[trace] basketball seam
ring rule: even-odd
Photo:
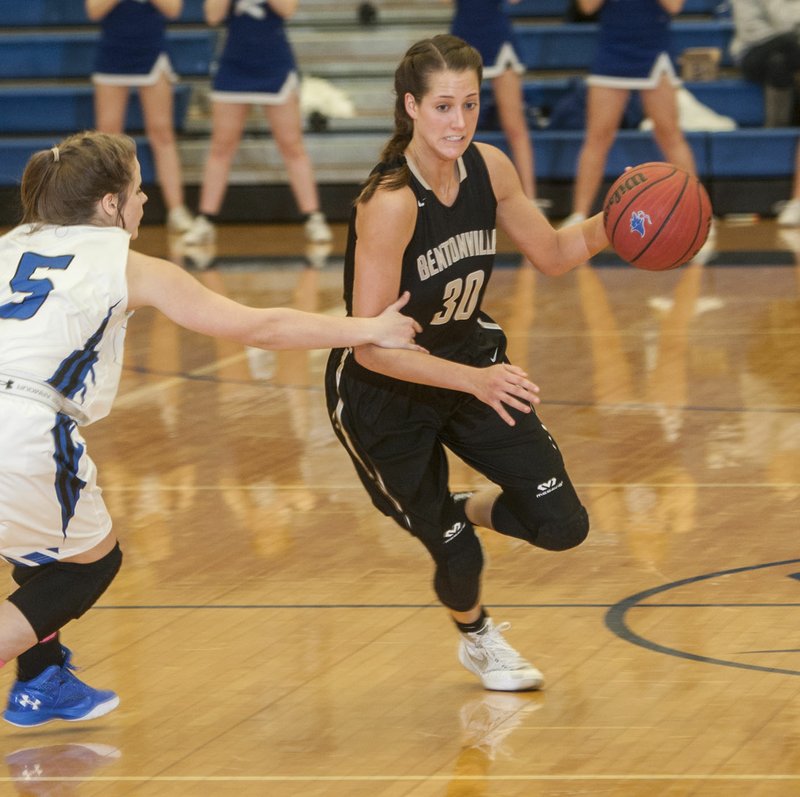
[[[642,257],[658,238],[662,231],[667,225],[679,204],[685,193],[688,185],[690,175],[684,171],[684,182],[679,193],[675,198],[675,200],[669,212],[659,227],[655,234],[651,238],[644,248],[630,262],[634,263]]]
[[[661,182],[671,178],[678,170],[674,167],[672,172],[657,179],[643,188],[637,195],[629,199],[626,205],[622,207],[614,224],[612,231],[611,240],[615,240],[618,225],[623,218],[633,202],[637,200],[643,194],[647,191],[655,187]]]
[[[662,182],[670,179],[677,173],[682,170],[672,164],[668,164],[673,170],[645,186],[639,193],[629,199],[625,205],[621,208],[613,227],[611,237],[612,245],[616,237],[617,229],[619,224],[626,216],[628,209],[645,193],[649,190],[656,187]],[[646,247],[639,252],[634,258],[628,261],[632,264],[636,262],[658,236],[665,223],[662,224],[660,228],[649,242]],[[637,169],[651,164],[647,163],[636,167]],[[674,211],[674,205],[670,212],[670,216]]]
[[[697,225],[694,236],[691,243],[684,252],[682,256],[669,267],[675,268],[692,259],[697,253],[705,242],[705,238],[697,245],[698,236],[706,219],[704,215],[699,215]],[[696,189],[698,204],[702,210],[704,203],[702,200],[704,188],[698,180],[696,184]],[[710,227],[710,221],[708,226]]]
[[[605,197],[603,219],[612,247],[629,252],[623,256],[631,265],[651,270],[667,270],[680,266],[694,258],[706,242],[713,222],[713,212],[707,192],[697,176],[673,164],[662,161],[650,161],[629,169],[615,181]],[[635,225],[631,209],[641,201],[647,204],[646,192],[658,188],[662,182],[668,182],[667,194],[654,202],[648,201],[660,218],[656,227],[646,206],[635,211],[638,221]],[[667,167],[667,173],[648,181],[645,175],[639,175],[649,167]],[[614,200],[618,203],[613,224],[610,228],[608,218]],[[671,185],[677,175],[683,177],[676,195]],[[622,221],[630,234],[620,233],[619,226]],[[684,248],[677,257],[674,253],[682,241]],[[671,262],[664,257],[670,253],[674,256]],[[648,224],[653,234],[647,239]],[[690,186],[694,186],[694,196],[690,196]],[[633,233],[639,233],[639,246]],[[665,203],[674,200],[668,210]],[[647,258],[652,262],[641,265]],[[647,257],[652,248],[653,254]]]

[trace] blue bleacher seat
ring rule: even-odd
[[[55,31],[51,32],[24,32],[0,34],[0,74],[4,79],[43,78],[51,79],[88,77],[93,69],[95,46],[97,39],[97,31]],[[168,30],[168,47],[173,66],[178,74],[184,76],[207,76],[215,48],[216,32],[211,30],[178,30]]]
[[[83,0],[0,0],[0,79],[0,186],[17,185],[31,152],[54,145],[65,134],[93,125],[91,73],[99,27],[86,19]],[[686,86],[700,102],[720,113],[734,118],[741,128],[732,132],[691,132],[687,134],[702,179],[790,179],[800,129],[763,129],[763,95],[761,86],[732,75],[705,83],[690,83]],[[529,108],[551,109],[578,77],[584,76],[594,56],[597,33],[596,23],[564,23],[568,0],[525,0],[508,6],[520,39],[521,55],[529,70],[542,74],[525,78],[525,99]],[[168,27],[168,42],[174,67],[180,76],[207,78],[219,33],[203,25],[201,0],[185,0],[181,19]],[[723,55],[722,66],[730,66],[728,48],[733,32],[726,0],[689,0],[673,25],[675,53],[691,47],[718,47]],[[538,179],[572,182],[584,130],[532,129]],[[651,134],[625,128],[618,133],[606,165],[605,179],[615,178],[627,166],[661,157]],[[137,137],[144,183],[155,183],[152,155],[145,138]],[[191,88],[180,84],[176,89],[176,128],[182,131]],[[134,94],[126,129],[136,132],[142,128],[141,112]],[[481,129],[477,137],[508,150],[502,133],[495,129]],[[491,115],[493,98],[489,88],[483,92],[482,121]],[[14,81],[41,81],[39,85],[14,83]]]
[[[3,21],[3,26],[14,27],[65,26],[87,24],[88,20],[83,0],[26,0],[22,3],[18,0],[0,0],[0,17]]]
[[[512,18],[518,18],[553,17],[562,19],[566,18],[570,0],[521,0],[517,3],[506,2],[505,6],[507,11]],[[703,15],[721,18],[730,17],[730,3],[726,0],[686,0],[681,15]]]
[[[733,77],[704,82],[686,82],[685,86],[698,101],[720,114],[730,117],[742,128],[762,127],[764,120],[763,85]]]
[[[687,132],[687,139],[692,149],[700,178],[708,180],[734,178],[743,179],[755,178],[762,179],[790,177],[793,173],[796,149],[800,140],[800,128],[752,128],[732,131],[704,132]],[[535,132],[532,139],[535,147],[537,179],[572,181],[583,136],[583,131],[542,131]],[[604,177],[614,179],[628,166],[643,162],[663,159],[651,135],[629,130],[620,130],[607,160]],[[509,153],[502,132],[480,130],[475,139],[491,143]]]
[[[0,87],[0,135],[11,135],[53,133],[65,134],[94,127],[93,88],[89,84],[78,86],[30,86]],[[174,125],[178,132],[184,130],[191,90],[190,86],[178,84],[175,89]],[[143,117],[137,93],[133,90],[125,126],[126,131],[143,131]]]
[[[697,100],[719,114],[730,117],[741,127],[754,127],[763,125],[764,117],[763,90],[762,85],[733,77],[704,82],[687,82],[685,86]],[[529,111],[541,109],[537,116],[546,118],[559,101],[571,91],[579,78],[531,78],[524,80],[523,87],[525,101]],[[494,97],[490,86],[484,86],[481,93],[481,128],[499,129],[496,118]]]
[[[712,174],[717,177],[785,177],[793,174],[793,168],[800,130],[796,128],[756,128],[752,129],[717,133],[709,137],[709,149],[708,166]]]
[[[583,140],[583,131],[552,131],[542,130],[533,134],[535,152],[537,180],[565,180],[570,181],[574,178],[579,151]],[[611,179],[622,173],[626,167],[644,162],[663,159],[651,135],[632,130],[620,130],[609,154],[605,169],[605,177]],[[700,133],[686,133],[696,161],[698,172],[703,178],[711,175],[708,139],[716,134]],[[493,131],[480,131],[476,136],[476,140],[490,143],[510,154],[502,133]]]
[[[590,67],[595,53],[598,27],[596,23],[567,23],[556,25],[551,24],[517,23],[515,29],[519,45],[521,59],[528,69],[536,71],[553,70],[585,70]],[[679,54],[688,48],[701,47],[718,47],[722,54],[722,65],[730,65],[729,44],[733,34],[733,25],[730,21],[716,20],[692,22],[678,20],[673,25],[673,39],[674,51]]]
[[[0,17],[4,26],[13,27],[74,26],[96,24],[91,22],[86,15],[84,0],[23,0],[0,0]],[[185,0],[180,18],[176,22],[185,23],[203,23],[203,0]]]
[[[0,187],[18,186],[26,164],[31,155],[40,149],[49,149],[60,141],[62,136],[56,135],[51,137],[5,137],[0,139]],[[155,173],[152,155],[146,138],[139,136],[133,136],[137,143],[137,153],[142,173],[142,183],[151,184],[155,182]]]

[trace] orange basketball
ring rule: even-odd
[[[706,241],[712,222],[712,206],[706,190],[696,177],[667,162],[648,162],[628,170],[615,181],[605,197],[603,208],[605,230],[613,248],[627,262],[639,268],[649,270],[663,270],[675,268],[691,260]]]

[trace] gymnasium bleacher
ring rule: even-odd
[[[372,4],[303,0],[288,28],[302,73],[327,80],[351,99],[356,111],[352,118],[329,117],[323,130],[308,130],[306,141],[314,162],[325,209],[333,220],[345,219],[355,188],[372,166],[392,127],[391,75],[399,58],[412,41],[447,30],[451,11],[447,4],[428,0],[373,0]],[[15,188],[30,152],[51,145],[64,135],[93,125],[91,74],[97,29],[85,16],[83,0],[0,0],[0,184],[2,225],[16,221]],[[796,128],[764,129],[762,87],[743,80],[730,62],[727,49],[733,30],[726,4],[717,0],[689,0],[673,25],[676,53],[699,47],[718,47],[722,55],[717,78],[685,85],[702,104],[737,121],[733,131],[693,131],[686,133],[718,214],[752,212],[769,215],[775,202],[788,197],[798,133]],[[566,215],[582,129],[549,129],[549,116],[585,73],[594,52],[596,24],[566,22],[567,0],[524,0],[510,7],[526,67],[525,94],[530,116],[540,195],[553,199],[553,216]],[[175,120],[190,201],[197,194],[210,130],[208,110],[209,71],[221,35],[202,23],[202,0],[185,0],[182,17],[167,28],[170,54],[181,81],[176,90]],[[233,220],[289,220],[296,217],[282,164],[262,117],[253,111],[234,168],[223,217]],[[620,131],[605,172],[609,181],[630,164],[660,158],[650,133],[631,128]],[[126,128],[138,140],[145,184],[155,181],[152,160],[142,129],[141,111],[133,95]],[[493,120],[492,95],[486,87],[478,138],[505,147],[503,137]],[[148,220],[161,221],[158,190],[152,189]]]

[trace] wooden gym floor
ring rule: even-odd
[[[93,610],[63,632],[88,683],[120,693],[120,709],[94,723],[54,723],[29,731],[3,725],[0,793],[34,795],[349,797],[776,796],[800,794],[800,332],[800,232],[780,235],[772,223],[720,223],[716,257],[668,273],[643,273],[604,256],[560,279],[543,278],[510,254],[501,257],[485,305],[509,332],[511,354],[542,387],[541,415],[559,443],[594,524],[588,541],[573,551],[553,555],[487,531],[484,597],[495,619],[513,624],[506,636],[546,674],[544,692],[518,695],[486,692],[456,661],[456,633],[432,594],[430,564],[421,546],[373,510],[327,421],[321,384],[326,352],[265,353],[188,334],[149,310],[131,319],[121,391],[112,416],[85,431],[126,556],[121,574]],[[205,284],[245,302],[341,313],[341,226],[331,251],[304,251],[299,228],[243,226],[223,229],[216,253],[171,248],[162,227],[145,227],[137,248],[185,262]],[[469,469],[454,461],[451,481],[458,490],[481,484]],[[0,674],[4,691],[14,676],[10,665]]]

